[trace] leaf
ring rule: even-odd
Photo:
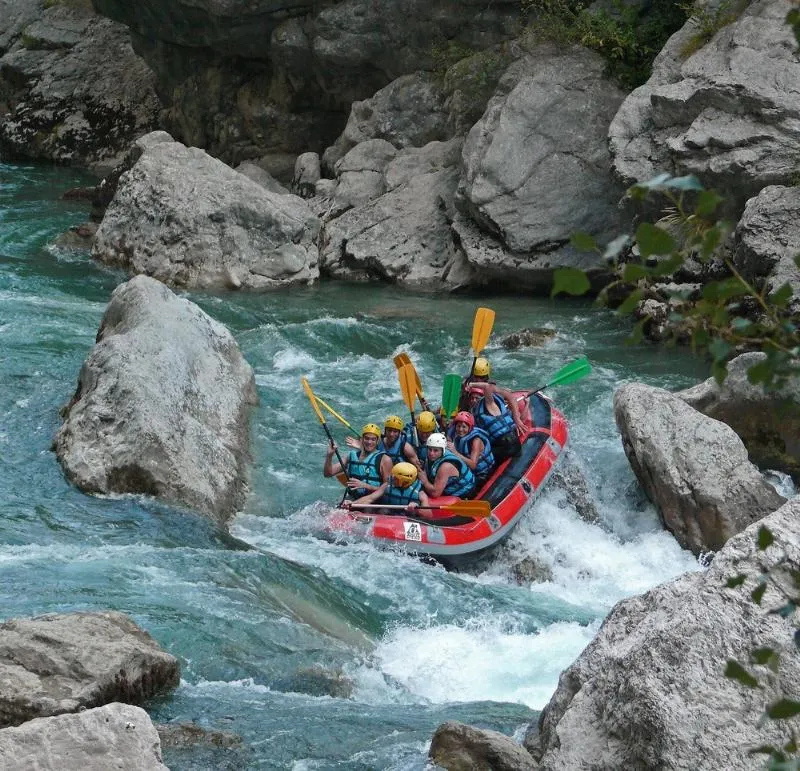
[[[776,609],[770,610],[770,614],[778,615],[784,618],[789,618],[793,614],[797,607],[794,602],[791,601]]]
[[[714,212],[719,204],[724,200],[715,190],[703,190],[699,195],[695,210],[695,214],[701,217],[706,218],[710,217]]]
[[[637,345],[643,340],[644,334],[644,326],[648,319],[643,319],[635,324],[626,340],[626,344]]]
[[[734,297],[743,296],[749,294],[749,289],[744,285],[742,281],[734,277],[723,280],[710,282],[703,287],[703,298],[710,300],[726,300]]]
[[[587,293],[590,288],[590,282],[584,271],[576,268],[561,268],[554,271],[553,276],[554,281],[550,296],[553,297],[561,292],[571,295],[582,295]]]
[[[722,230],[716,226],[711,228],[704,234],[700,250],[701,263],[709,259],[714,251],[722,240]]]
[[[687,191],[685,190],[704,191],[704,188],[696,176],[692,175],[686,175],[688,176],[676,177],[668,180],[663,186],[669,189]]]
[[[729,588],[735,588],[742,585],[746,579],[746,575],[740,574],[727,580],[726,585]]]
[[[777,290],[769,294],[767,298],[769,303],[779,308],[785,308],[793,295],[793,291],[788,281],[780,286]]]
[[[800,712],[800,702],[784,698],[767,707],[766,714],[772,719],[788,719],[797,716]]]
[[[621,315],[631,314],[642,299],[644,295],[644,289],[634,289],[627,297],[617,309],[617,313]]]
[[[746,334],[756,326],[749,319],[738,317],[731,320],[731,328],[736,332],[742,334]]]
[[[652,274],[655,276],[668,276],[673,274],[685,262],[685,258],[678,252],[674,253],[666,259],[659,260],[658,264],[652,270]]]
[[[795,631],[794,636],[794,640],[796,647],[800,648],[800,629],[799,629]]]
[[[753,663],[764,666],[779,658],[773,648],[765,647],[763,648],[757,648],[752,650],[750,654]]]
[[[772,531],[763,524],[759,529],[757,537],[757,545],[759,550],[764,550],[774,543],[774,537]]]
[[[676,248],[674,240],[666,231],[650,223],[645,222],[638,227],[636,233],[636,240],[642,257],[646,258],[652,255],[662,255],[669,254]]]
[[[794,262],[797,267],[800,268],[800,253],[799,253],[793,258],[794,260]]]
[[[764,359],[750,366],[747,371],[747,376],[748,380],[751,384],[766,383],[772,379],[775,367],[774,363],[768,359]]]
[[[748,752],[749,755],[762,754],[772,755],[777,752],[778,752],[777,748],[771,745],[760,745],[760,746],[749,749]]]
[[[584,232],[576,232],[571,235],[570,240],[571,245],[580,251],[585,252],[599,251],[599,248],[594,238],[590,235]]]
[[[724,340],[720,338],[714,338],[707,347],[715,362],[726,361],[731,350],[731,346]]]
[[[765,582],[762,581],[751,593],[751,597],[753,601],[758,605],[760,605],[767,586]]]
[[[758,681],[737,662],[735,660],[729,659],[724,672],[725,677],[736,680],[747,687],[754,688],[760,687]]]

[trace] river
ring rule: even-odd
[[[419,295],[384,287],[324,283],[319,287],[263,294],[186,295],[230,328],[255,371],[260,402],[253,416],[254,459],[249,500],[226,534],[189,512],[136,496],[87,497],[66,482],[51,447],[61,408],[74,392],[79,370],[91,347],[109,294],[126,276],[93,263],[86,252],[53,247],[55,236],[86,218],[86,204],[61,200],[65,189],[89,180],[74,170],[0,164],[0,577],[1,619],[45,613],[111,608],[128,614],[181,662],[181,684],[173,694],[145,705],[155,722],[187,722],[242,737],[233,749],[202,745],[164,749],[164,761],[173,769],[424,769],[430,735],[442,721],[453,719],[519,736],[549,699],[560,673],[588,643],[615,602],[700,565],[661,528],[656,512],[642,497],[625,458],[612,416],[612,394],[619,385],[632,379],[674,390],[705,378],[708,366],[685,351],[624,344],[627,322],[584,301],[492,296]],[[589,378],[552,389],[552,396],[571,424],[571,456],[588,478],[601,523],[586,524],[558,488],[548,489],[509,539],[478,571],[458,574],[368,544],[336,545],[320,537],[320,521],[340,493],[337,483],[320,477],[326,440],[300,388],[301,375],[352,423],[381,422],[388,413],[405,414],[391,357],[405,349],[418,367],[427,395],[435,395],[445,373],[468,369],[471,323],[478,304],[496,310],[495,332],[486,352],[499,383],[520,388],[539,386],[565,363],[585,354],[594,366]],[[556,333],[543,347],[507,351],[498,344],[501,335],[525,327],[547,327]],[[552,580],[518,584],[510,568],[526,556],[552,569]]]

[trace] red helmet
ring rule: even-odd
[[[485,392],[483,388],[471,386],[468,386],[466,390],[469,395],[477,395],[484,396]]]
[[[463,422],[467,424],[471,431],[474,427],[475,423],[474,416],[470,412],[464,411],[460,411],[453,417],[453,422]]]

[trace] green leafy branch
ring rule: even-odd
[[[749,381],[775,387],[800,370],[800,332],[796,317],[789,312],[792,290],[788,282],[773,292],[748,280],[736,267],[730,257],[727,245],[732,229],[731,223],[714,217],[722,198],[714,191],[704,189],[695,176],[674,177],[662,174],[647,182],[635,184],[628,191],[629,197],[642,203],[650,194],[659,193],[668,203],[668,214],[656,223],[642,222],[633,235],[623,234],[601,249],[590,235],[583,233],[574,234],[570,242],[578,250],[596,252],[612,265],[616,278],[600,291],[597,300],[600,305],[616,306],[617,313],[624,315],[641,312],[628,340],[634,343],[642,341],[652,316],[641,311],[643,301],[654,294],[653,286],[676,274],[690,257],[705,266],[720,265],[725,277],[705,283],[699,299],[693,301],[677,292],[667,292],[670,309],[668,331],[674,339],[689,341],[694,349],[707,351],[712,358],[712,373],[720,382],[726,375],[726,364],[731,357],[744,350],[762,350],[767,358],[748,369]],[[565,267],[555,271],[551,297],[561,292],[581,296],[589,291],[590,284],[585,272]],[[800,267],[800,254],[794,261]]]
[[[756,585],[750,592],[750,598],[757,605],[761,606],[768,587],[772,587],[781,599],[780,603],[770,608],[766,613],[795,621],[795,612],[800,604],[800,567],[784,553],[768,567],[760,558],[758,564],[760,575]],[[768,770],[773,771],[800,771],[797,736],[792,728],[788,726],[789,738],[782,746],[764,744],[750,750],[750,754],[764,754],[769,756]],[[767,705],[758,724],[762,725],[767,721],[787,721],[800,715],[800,701],[783,697]],[[724,675],[751,689],[758,689],[764,687],[758,676],[748,667],[731,658],[726,664]],[[766,646],[750,649],[750,664],[767,668],[773,674],[779,673],[780,653],[771,647]],[[757,532],[757,552],[762,553],[775,544],[774,535],[768,527],[762,525]],[[727,580],[726,586],[732,589],[740,587],[745,583],[747,576],[740,574]],[[794,622],[794,646],[800,649],[800,630]]]

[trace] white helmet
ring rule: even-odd
[[[431,448],[436,448],[444,450],[447,446],[447,441],[445,435],[441,433],[432,433],[428,438],[426,442],[426,447]]]

